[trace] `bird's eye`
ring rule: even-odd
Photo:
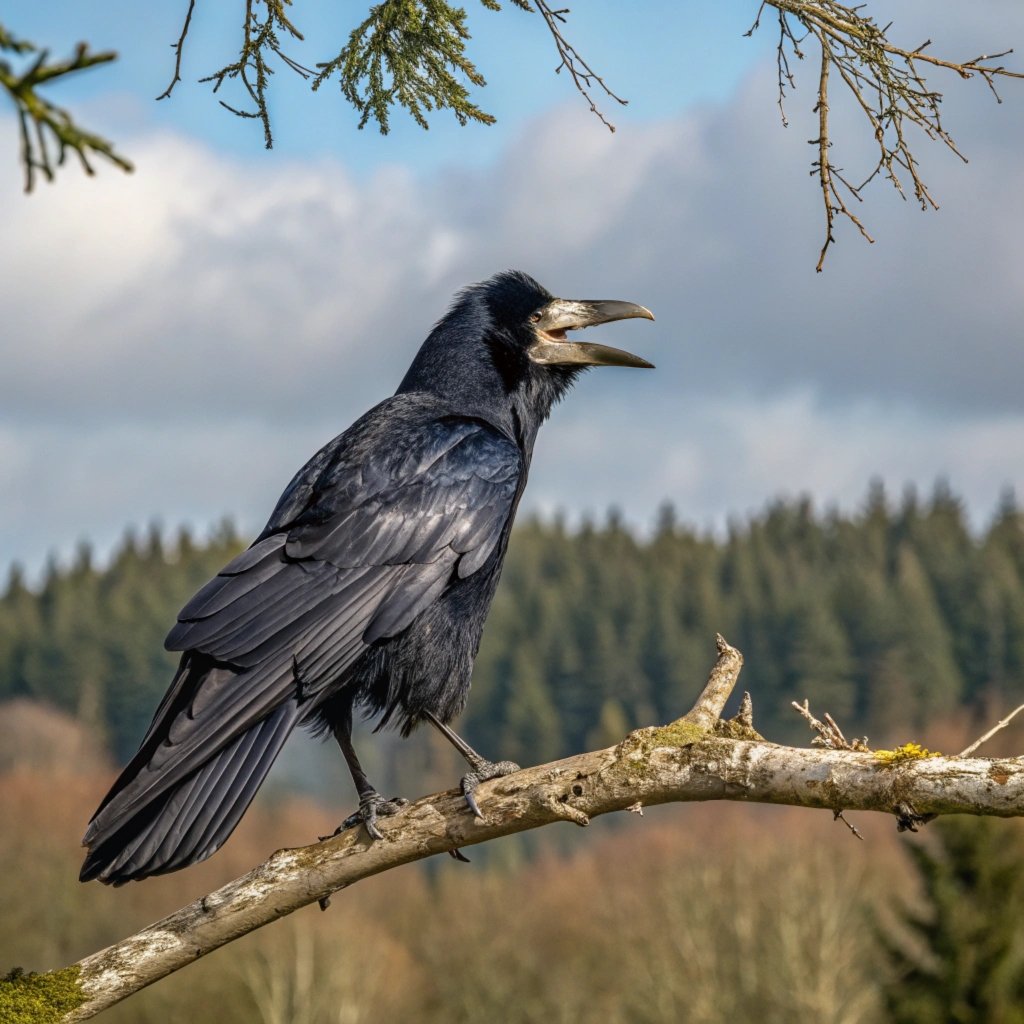
[[[539,322],[541,318],[541,314],[538,312],[536,312],[530,316],[530,322],[535,323]]]

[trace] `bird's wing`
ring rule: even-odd
[[[242,778],[253,793],[249,748],[266,742],[272,749],[259,766],[260,779],[289,730],[306,715],[304,704],[322,696],[374,641],[400,633],[454,580],[477,572],[498,547],[521,488],[522,462],[517,445],[484,423],[454,418],[395,424],[383,415],[380,422],[363,422],[324,448],[291,483],[261,536],[193,597],[165,641],[167,649],[187,652],[136,756],[117,780],[92,821],[85,840],[92,845],[108,842],[130,823],[141,843],[151,834],[145,814],[171,822],[207,798],[207,784],[230,788]],[[166,809],[158,800],[174,790]]]
[[[283,661],[291,663],[303,699],[316,694],[340,676],[369,644],[402,631],[455,580],[477,571],[493,553],[512,514],[522,475],[522,459],[516,444],[483,422],[445,417],[403,432],[401,444],[361,444],[343,437],[317,455],[287,489],[262,536],[188,602],[165,643],[169,650],[194,650],[241,670]],[[270,692],[210,694],[208,698],[233,715],[268,710],[291,694],[281,692],[281,672],[258,673],[268,680]]]

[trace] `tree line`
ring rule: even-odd
[[[816,710],[831,712],[849,732],[869,733],[874,741],[905,739],[931,721],[954,715],[987,715],[1020,702],[1024,687],[1024,515],[1006,493],[987,529],[972,533],[962,501],[941,481],[926,499],[909,490],[897,503],[875,482],[857,512],[817,511],[809,500],[780,500],[717,534],[682,524],[670,504],[661,507],[654,531],[641,537],[613,509],[601,523],[530,520],[516,530],[478,659],[463,730],[490,755],[533,764],[620,739],[630,727],[672,720],[690,706],[713,658],[713,635],[720,631],[747,657],[741,684],[754,695],[757,728],[772,739],[804,741],[805,727],[788,705],[807,696]],[[162,640],[183,602],[245,544],[227,521],[201,542],[185,528],[170,536],[154,526],[144,536],[129,530],[106,565],[99,566],[85,543],[68,566],[51,559],[38,585],[29,585],[21,568],[12,567],[0,601],[0,700],[28,697],[60,706],[101,735],[119,760],[131,756],[166,686],[176,657],[163,652]]]

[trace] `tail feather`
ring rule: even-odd
[[[176,785],[153,795],[152,799],[124,815],[117,814],[118,796],[111,798],[103,826],[87,833],[88,853],[79,878],[84,882],[95,878],[114,885],[172,871],[209,857],[226,841],[247,808],[300,715],[296,702],[286,702],[219,750],[208,761]],[[130,783],[121,786],[126,796],[131,792]]]

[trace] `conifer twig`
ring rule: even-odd
[[[109,141],[80,127],[68,111],[51,102],[40,93],[40,88],[58,79],[111,62],[118,56],[112,51],[93,53],[87,43],[79,43],[69,58],[51,61],[49,52],[26,40],[17,38],[0,24],[0,52],[30,59],[28,66],[19,73],[7,59],[0,59],[0,85],[10,96],[18,113],[21,143],[21,160],[25,173],[25,193],[33,190],[38,171],[49,181],[54,181],[56,169],[64,164],[69,151],[74,152],[86,174],[92,176],[95,172],[90,160],[91,154],[100,156],[127,172],[134,170],[131,162],[117,152]]]

